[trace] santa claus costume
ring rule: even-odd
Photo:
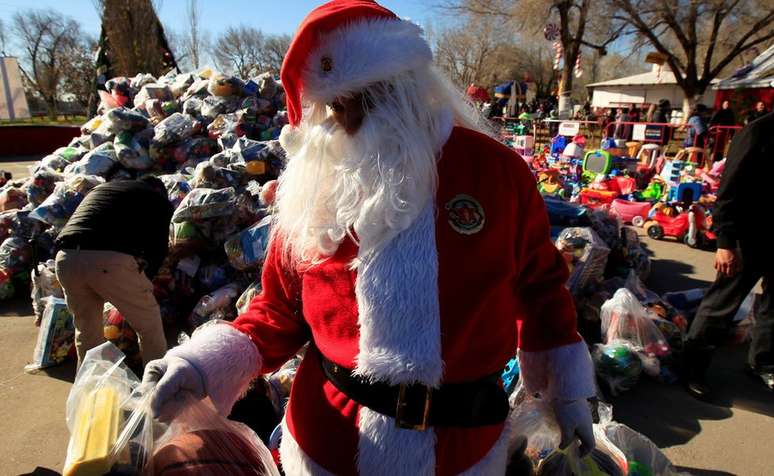
[[[280,138],[290,160],[280,180],[272,242],[263,269],[261,293],[235,322],[210,325],[198,330],[190,341],[170,351],[163,361],[148,366],[161,377],[157,391],[161,401],[184,389],[208,395],[225,415],[255,376],[276,370],[304,345],[310,343],[293,385],[283,425],[280,458],[287,475],[398,475],[503,474],[507,463],[510,433],[502,406],[505,398],[497,377],[518,347],[524,385],[557,403],[559,422],[583,420],[583,431],[591,431],[585,400],[594,393],[592,364],[586,346],[576,331],[574,303],[564,287],[568,269],[549,238],[547,215],[530,171],[519,156],[477,129],[476,117],[459,94],[432,66],[432,53],[419,27],[369,0],[334,0],[312,11],[297,31],[282,68],[290,122]],[[329,105],[341,97],[362,99],[366,113],[360,130],[349,136],[331,117]]]

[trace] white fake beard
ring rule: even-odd
[[[295,263],[319,261],[335,253],[339,245],[349,235],[359,244],[361,257],[379,251],[383,245],[410,225],[435,192],[436,174],[435,154],[417,154],[417,150],[428,150],[421,144],[410,144],[406,137],[400,138],[383,125],[376,116],[368,116],[355,136],[349,136],[329,117],[319,124],[301,128],[293,133],[302,135],[293,140],[301,147],[295,153],[289,151],[290,158],[286,169],[280,178],[277,196],[277,232],[281,234],[287,255]]]

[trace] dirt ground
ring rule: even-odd
[[[714,360],[710,376],[718,393],[712,403],[701,403],[691,398],[677,385],[666,385],[643,379],[636,387],[613,400],[615,418],[651,438],[683,470],[696,475],[719,475],[762,476],[774,474],[774,466],[769,458],[774,430],[774,396],[742,372],[745,347],[722,348]],[[65,420],[65,402],[74,374],[74,365],[70,364],[33,375],[24,374],[23,368],[31,357],[37,332],[32,322],[30,305],[24,300],[0,303],[0,444],[0,476],[25,474],[44,475],[59,474],[63,465],[68,436]],[[652,255],[653,272],[647,286],[658,293],[707,286],[714,277],[711,253],[689,249],[685,245],[669,242],[657,242],[643,238]],[[25,166],[0,162],[0,169],[8,169],[13,165],[15,172],[23,172]]]

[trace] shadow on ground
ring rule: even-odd
[[[770,417],[774,417],[774,395],[758,382],[744,372],[743,367],[745,360],[746,346],[737,346],[719,348],[708,375],[708,381],[712,386],[714,394],[710,402],[702,402],[690,397],[680,384],[663,384],[643,377],[636,387],[617,397],[611,398],[615,419],[646,435],[661,448],[685,444],[702,431],[699,420],[720,420],[730,418],[732,414],[731,407],[743,409]],[[721,472],[695,472],[688,470],[693,474],[728,474]]]
[[[695,271],[695,267],[690,263],[667,259],[655,259],[651,258],[651,273],[647,281],[647,285],[656,293],[661,294],[666,292],[709,287],[712,283],[709,281],[691,276]]]
[[[18,295],[9,300],[2,302],[2,316],[28,316],[33,315],[33,310],[31,300],[29,295]]]
[[[735,474],[723,471],[709,470],[705,469],[693,468],[681,466],[677,466],[675,469],[679,472],[684,472],[690,475],[695,476],[736,476]]]
[[[20,476],[61,476],[61,473],[47,468],[41,467],[36,467],[32,472],[28,473],[21,474]]]

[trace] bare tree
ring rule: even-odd
[[[472,83],[483,86],[491,86],[498,76],[498,66],[495,52],[502,44],[495,27],[491,22],[481,21],[473,16],[462,24],[442,30],[438,33],[435,43],[435,59],[438,66],[448,74],[449,78],[461,88],[465,88]]]
[[[559,41],[562,45],[562,54],[563,64],[560,77],[559,100],[559,113],[566,113],[569,109],[569,97],[573,89],[573,69],[583,47],[597,50],[602,54],[606,54],[606,48],[623,33],[625,27],[619,22],[610,21],[610,11],[605,9],[604,2],[588,0],[448,0],[443,4],[446,9],[505,19],[520,31],[540,31],[547,21],[558,20],[560,29]]]
[[[4,23],[1,17],[0,19],[0,56],[8,56],[7,49],[7,42],[6,31]]]
[[[266,65],[262,60],[265,38],[262,32],[255,28],[241,25],[237,27],[230,27],[217,38],[213,46],[212,55],[217,67],[223,71],[232,73],[244,78],[263,71]]]
[[[610,4],[620,10],[616,17],[631,26],[641,37],[661,54],[672,71],[686,98],[683,107],[686,112],[705,91],[713,79],[719,76],[723,70],[746,51],[758,45],[764,45],[774,40],[774,3],[770,0],[660,0],[610,0]]]
[[[201,30],[200,25],[200,13],[197,0],[189,0],[187,6],[187,11],[188,29],[186,41],[186,55],[193,69],[198,69],[201,65],[205,53],[207,49],[207,33]]]
[[[78,23],[53,10],[29,10],[14,14],[14,29],[18,40],[23,51],[21,71],[26,82],[35,94],[39,95],[46,104],[49,116],[55,120],[57,116],[57,104],[63,92],[63,81],[67,63],[78,47],[78,40],[81,35]]]
[[[64,77],[62,87],[64,93],[71,96],[78,103],[85,108],[89,106],[90,96],[95,94],[94,86],[95,70],[96,67],[94,53],[97,49],[97,42],[92,38],[86,37],[80,41],[64,61],[62,66],[63,76]]]
[[[286,53],[292,40],[292,36],[285,34],[281,35],[270,35],[266,39],[263,50],[263,59],[266,65],[266,71],[270,71],[274,74],[279,74]]]

